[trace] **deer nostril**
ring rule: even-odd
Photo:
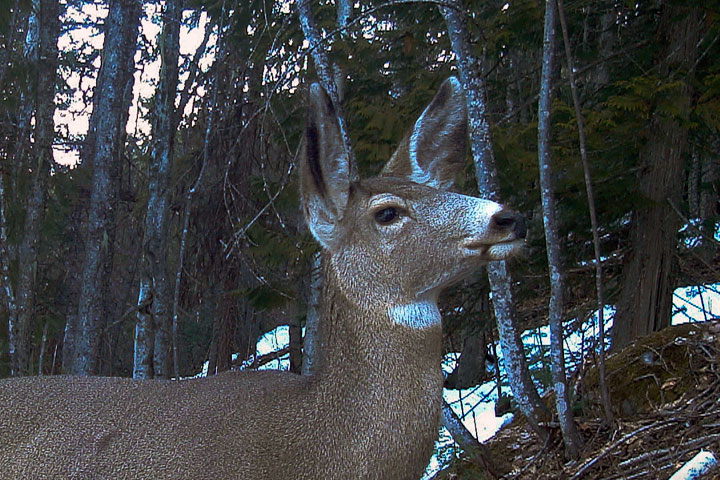
[[[515,234],[517,238],[525,238],[527,231],[526,223],[524,217],[516,212],[508,210],[504,210],[492,216],[492,221],[495,226],[500,228],[510,230]]]
[[[495,225],[502,227],[510,227],[515,223],[517,214],[514,212],[504,210],[500,212],[493,215],[492,219]]]

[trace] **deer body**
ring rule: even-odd
[[[415,480],[421,476],[430,457],[439,424],[443,377],[441,373],[442,333],[436,298],[441,290],[488,261],[506,258],[517,250],[525,232],[521,218],[497,204],[447,191],[464,159],[466,130],[464,98],[458,80],[450,79],[443,86],[379,177],[362,181],[352,178],[331,102],[319,87],[313,86],[305,143],[300,166],[303,205],[310,229],[323,247],[323,291],[321,297],[319,342],[321,354],[316,372],[307,377],[281,372],[229,372],[214,377],[179,381],[147,381],[113,378],[44,377],[0,380],[0,478],[157,479],[344,479]]]

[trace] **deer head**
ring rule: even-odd
[[[341,291],[365,311],[383,309],[390,321],[413,327],[429,326],[440,321],[436,306],[437,295],[441,290],[489,261],[503,260],[519,250],[525,235],[525,224],[522,217],[494,202],[451,192],[455,178],[465,161],[467,130],[465,98],[458,80],[450,77],[442,86],[378,177],[360,181],[352,179],[348,156],[344,148],[332,102],[319,85],[312,85],[303,156],[300,166],[303,209],[312,233],[325,250]]]

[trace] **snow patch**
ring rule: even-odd
[[[676,473],[671,476],[669,480],[692,480],[699,479],[707,473],[710,472],[713,467],[717,466],[718,461],[712,452],[702,450],[689,461],[680,469]]]

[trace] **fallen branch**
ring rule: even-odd
[[[257,369],[262,366],[275,360],[277,360],[288,354],[290,350],[289,345],[279,350],[271,352],[267,354],[261,355],[257,357],[248,365],[243,368],[245,370],[252,370]]]
[[[648,433],[654,431],[661,430],[678,422],[674,420],[670,420],[659,423],[647,425],[627,434],[607,447],[598,455],[585,463],[570,479],[571,480],[579,479],[585,472],[619,446],[626,442],[643,433]]]

